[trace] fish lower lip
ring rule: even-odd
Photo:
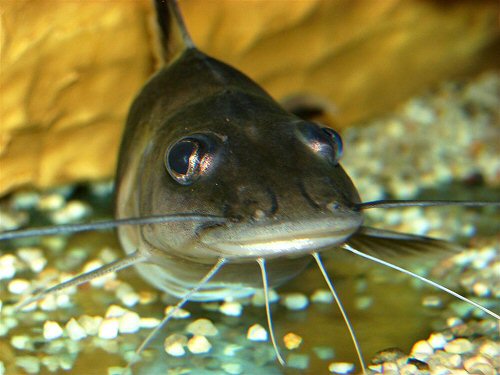
[[[354,233],[356,229],[350,228],[346,228],[342,230],[319,232],[301,233],[294,236],[271,236],[264,238],[240,238],[236,240],[208,241],[206,242],[202,240],[203,244],[213,251],[228,259],[235,258],[255,258],[259,257],[268,258],[284,256],[296,256],[308,254],[319,249],[343,243],[346,239]]]

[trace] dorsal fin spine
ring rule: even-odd
[[[177,0],[154,0],[154,2],[156,13],[156,19],[159,31],[159,36],[161,48],[162,49],[161,53],[164,61],[169,62],[175,56],[187,49],[192,49],[196,48],[187,30],[178,5]]]
[[[194,44],[188,31],[181,13],[178,4],[177,0],[168,0],[168,5],[172,14],[175,19],[176,26],[178,28],[186,49],[196,48]]]

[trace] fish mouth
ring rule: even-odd
[[[215,252],[226,259],[243,260],[262,258],[293,257],[302,256],[324,248],[341,244],[358,230],[362,223],[361,215],[351,215],[343,217],[330,217],[272,223],[245,223],[208,228],[200,234],[199,241],[207,250]]]

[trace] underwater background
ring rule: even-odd
[[[432,1],[411,2],[403,6],[389,0],[378,7],[343,2],[302,1],[284,12],[278,2],[242,2],[240,8],[212,1],[204,10],[196,1],[182,1],[188,27],[208,50],[251,74],[278,98],[312,97],[314,103],[333,103],[322,113],[331,126],[341,130],[345,153],[341,162],[365,201],[379,199],[443,199],[500,201],[500,71],[494,51],[499,39],[495,2],[460,2],[447,8]],[[129,101],[155,67],[147,22],[151,11],[146,1],[125,6],[120,2],[108,2],[109,10],[76,2],[62,3],[56,12],[49,2],[4,3],[1,76],[4,98],[1,104],[0,181],[0,230],[112,218],[112,178],[117,144]],[[125,270],[57,296],[49,296],[27,311],[15,312],[12,306],[24,295],[122,257],[122,253],[113,231],[0,242],[0,374],[122,374],[127,361],[152,327],[158,324],[171,300],[140,279],[133,269]],[[275,290],[272,308],[275,331],[288,367],[280,367],[269,342],[262,293],[250,299],[206,304],[191,303],[161,332],[133,370],[140,374],[305,374],[356,373],[360,369],[345,324],[318,270],[312,267],[288,284]],[[324,253],[325,262],[355,330],[366,361],[373,373],[442,374],[452,370],[495,375],[500,369],[499,322],[476,309],[407,276],[334,249]],[[499,209],[410,208],[367,211],[367,222],[372,226],[448,239],[464,246],[464,252],[444,259],[413,258],[397,263],[452,288],[494,311],[500,310]],[[21,32],[14,26],[21,16],[34,18],[42,12],[48,16]],[[94,42],[79,39],[86,35],[101,35]],[[248,18],[253,27],[234,27]],[[73,54],[73,44],[82,54]]]

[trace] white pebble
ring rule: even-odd
[[[454,316],[447,318],[446,321],[447,326],[451,328],[452,327],[460,326],[460,325],[464,324],[463,320],[457,317],[452,317]]]
[[[446,352],[454,354],[462,354],[470,352],[473,350],[473,346],[471,342],[466,339],[462,338],[459,338],[454,340],[447,343],[444,348]]]
[[[445,337],[442,333],[434,333],[432,334],[431,334],[427,340],[427,341],[432,348],[437,349],[442,349],[446,345],[447,341]]]
[[[238,375],[242,373],[243,371],[241,364],[237,363],[225,363],[221,365],[221,368],[227,373],[231,375]]]
[[[28,264],[32,272],[37,273],[41,272],[46,266],[48,262],[47,259],[43,258],[38,258],[31,260]]]
[[[426,307],[434,308],[438,308],[442,306],[443,302],[441,298],[439,296],[431,295],[427,295],[429,296],[424,296],[422,299],[422,305]]]
[[[479,356],[475,356],[465,360],[463,364],[464,369],[470,374],[494,375],[495,371],[492,365],[486,358]]]
[[[120,317],[119,318],[119,332],[122,333],[133,333],[137,332],[140,328],[141,324],[141,320],[139,315],[138,314],[134,312],[128,311]]]
[[[148,291],[140,291],[139,294],[139,303],[142,305],[149,304],[154,302],[158,299],[158,295],[156,292]],[[186,311],[187,312],[188,311],[184,310],[182,311]]]
[[[127,368],[116,366],[111,366],[113,367],[108,367],[107,375],[131,375],[131,372],[129,368]]]
[[[74,361],[75,361],[72,357],[68,356],[60,356],[59,359],[59,364],[62,370],[68,371],[72,369],[74,365]]]
[[[490,295],[492,293],[491,292],[488,286],[483,282],[476,282],[473,286],[472,288],[475,295],[481,297],[486,297]]]
[[[103,181],[105,182],[99,181],[101,182],[94,182],[89,185],[92,194],[96,195],[100,197],[105,197],[112,194],[114,186],[113,181]]]
[[[0,257],[0,280],[5,279],[10,279],[14,277],[16,273],[17,269],[16,268],[16,264],[17,260],[15,256],[11,254],[7,254]]]
[[[51,215],[52,221],[56,224],[64,224],[76,221],[81,219],[87,216],[90,212],[90,207],[86,204],[82,202],[74,200],[69,202],[64,206],[54,211]]]
[[[188,341],[187,346],[190,352],[194,354],[201,354],[209,352],[212,346],[208,340],[205,336],[197,335],[195,335]]]
[[[51,294],[46,296],[38,302],[40,309],[44,311],[54,311],[58,309],[58,308],[62,308],[71,306],[70,297],[66,294],[65,294],[66,290],[64,293],[55,295],[56,294]]]
[[[55,311],[57,308],[57,304],[56,297],[54,294],[50,294],[48,295],[47,295],[42,299],[38,302],[39,307],[44,311]]]
[[[2,335],[2,336],[6,333],[11,329],[17,327],[19,322],[16,318],[12,317],[2,317],[1,321],[0,322],[0,332],[4,333]]]
[[[354,369],[354,364],[345,362],[333,362],[329,364],[328,369],[330,373],[341,374],[347,374],[351,373]]]
[[[36,258],[43,257],[43,253],[41,249],[34,247],[22,247],[17,249],[16,253],[19,258],[23,261],[27,263],[31,260]]]
[[[113,280],[107,280],[104,285],[104,289],[109,292],[114,292],[122,282],[116,278],[111,279]]]
[[[247,339],[253,341],[267,341],[268,339],[268,334],[265,328],[258,324],[253,324],[248,330],[247,335]]]
[[[50,194],[42,196],[39,200],[37,206],[38,209],[44,211],[53,211],[62,208],[65,202],[65,200],[63,196],[59,194]]]
[[[105,316],[107,318],[118,318],[124,315],[129,310],[127,310],[122,307],[118,305],[110,305],[106,311]]]
[[[492,358],[500,357],[500,343],[491,341],[487,341],[481,345],[479,349],[479,352],[483,355]]]
[[[44,258],[42,250],[38,248],[18,248],[17,253],[18,257],[28,265],[33,272],[38,272],[42,271],[45,267],[47,263],[47,259]]]
[[[0,209],[0,231],[6,231],[13,230],[17,229],[29,220],[29,218],[27,214],[23,212],[6,212]]]
[[[4,324],[0,323],[0,337],[6,336],[9,331],[9,328]]]
[[[78,323],[83,327],[87,335],[92,336],[94,336],[98,334],[99,328],[103,318],[99,316],[95,316],[83,315],[77,319]]]
[[[137,293],[133,292],[129,292],[122,295],[121,295],[120,299],[123,304],[128,307],[132,307],[136,305],[139,301],[140,300],[140,296]]]
[[[243,308],[241,304],[237,302],[225,302],[219,307],[219,311],[223,314],[229,316],[240,316]]]
[[[99,327],[98,334],[99,337],[105,339],[113,339],[117,337],[118,335],[119,326],[119,322],[117,318],[105,318],[101,323]]]
[[[425,235],[431,229],[429,223],[425,217],[415,219],[411,222],[412,232],[413,233],[421,235]],[[410,196],[411,197],[413,196],[413,192]]]
[[[318,289],[313,292],[313,293],[310,298],[312,303],[322,303],[329,304],[333,302],[333,297],[330,291],[325,289]]]
[[[229,344],[224,347],[223,354],[226,356],[234,356],[245,347],[235,344]]]
[[[263,290],[257,290],[253,296],[251,301],[253,306],[264,306],[265,304],[265,295]],[[269,301],[271,304],[277,302],[280,298],[276,291],[273,289],[269,289]]]
[[[129,284],[125,282],[121,282],[118,286],[115,291],[115,294],[118,299],[121,299],[123,295],[129,293],[134,292],[134,289]]]
[[[453,354],[442,351],[439,351],[434,354],[433,359],[437,359],[438,363],[443,365],[449,368],[458,368],[462,367],[462,359],[460,355],[458,354]]]
[[[56,303],[59,308],[71,307],[71,303],[70,296],[67,294],[66,293],[70,291],[68,290],[69,291],[65,291],[65,293],[61,293],[56,295]]]
[[[300,336],[292,332],[290,332],[283,337],[284,344],[287,349],[292,350],[297,349],[301,344],[303,340]]]
[[[88,336],[84,328],[73,318],[68,321],[68,322],[65,327],[68,335],[71,340],[78,341]]]
[[[36,191],[28,190],[22,190],[15,193],[14,194],[12,202],[14,208],[21,209],[25,209],[23,210],[34,208],[37,204],[41,196]]]
[[[393,225],[393,226],[397,225],[401,223],[402,217],[401,212],[397,211],[398,210],[392,211],[391,212],[389,209],[384,218],[385,222],[389,225]]]
[[[22,294],[26,292],[30,287],[30,285],[31,285],[29,281],[25,279],[15,279],[8,283],[8,290],[13,294]]]
[[[366,296],[360,296],[355,299],[355,304],[357,309],[360,310],[365,310],[369,308],[373,303],[373,297],[364,295]]]
[[[59,368],[59,360],[56,356],[52,356],[48,355],[50,356],[45,356],[41,358],[41,362],[49,371],[50,372],[56,372]]]
[[[63,334],[63,330],[59,324],[57,322],[53,321],[47,321],[44,323],[43,330],[43,337],[47,340],[53,340],[58,338],[62,336]]]
[[[68,240],[66,237],[56,236],[52,236],[50,237],[46,237],[41,240],[42,245],[53,251],[61,251],[66,247]]]
[[[173,318],[178,319],[185,319],[189,317],[191,315],[189,311],[180,308],[178,309],[177,309],[173,315]],[[165,309],[165,314],[166,316],[170,314],[172,310],[176,307],[172,306],[167,306]]]
[[[287,309],[292,310],[302,310],[306,308],[308,306],[309,302],[307,296],[303,294],[299,293],[291,293],[282,297],[282,303]]]
[[[423,210],[419,207],[412,207],[408,208],[405,208],[402,213],[403,219],[402,221],[406,223],[410,223],[423,217]]]
[[[186,336],[178,334],[172,334],[165,339],[164,344],[164,349],[166,353],[176,357],[182,356],[186,354],[184,347],[188,344],[188,340]]]
[[[393,193],[397,193],[398,197],[398,198],[407,199],[411,199],[418,191],[418,187],[415,183],[400,181],[399,182],[398,184],[391,184],[394,190]]]
[[[20,350],[25,350],[29,349],[32,345],[32,341],[30,337],[26,335],[16,335],[11,338],[10,342],[13,347]]]
[[[27,373],[32,374],[36,374],[40,372],[40,361],[37,357],[31,356],[20,356],[15,359],[16,366],[23,368]]]
[[[414,364],[403,364],[399,369],[399,373],[402,375],[417,375],[422,374]]]
[[[411,350],[412,355],[413,354],[424,354],[428,355],[433,353],[434,351],[433,347],[426,341],[424,340],[420,340],[414,344]]]
[[[318,358],[325,361],[328,360],[333,359],[335,355],[333,348],[329,347],[323,347],[319,346],[321,347],[314,347],[312,348]]]
[[[106,263],[110,263],[115,261],[118,260],[119,256],[116,251],[113,248],[105,246],[100,251],[98,255],[98,257],[102,262]]]
[[[287,356],[286,363],[287,363],[287,367],[294,368],[302,370],[304,370],[309,366],[309,362],[310,360],[309,356],[305,354],[292,353]]]
[[[368,365],[368,367],[373,373],[378,374],[382,373],[383,372],[383,368],[382,364],[378,364],[376,365]]]
[[[215,326],[210,320],[202,318],[203,319],[198,319],[191,323],[186,327],[186,331],[194,335],[211,336],[215,336],[218,334],[218,330]]]
[[[161,323],[161,320],[157,319],[158,318],[145,317],[141,317],[140,320],[140,327],[143,328],[153,328],[157,326]]]

